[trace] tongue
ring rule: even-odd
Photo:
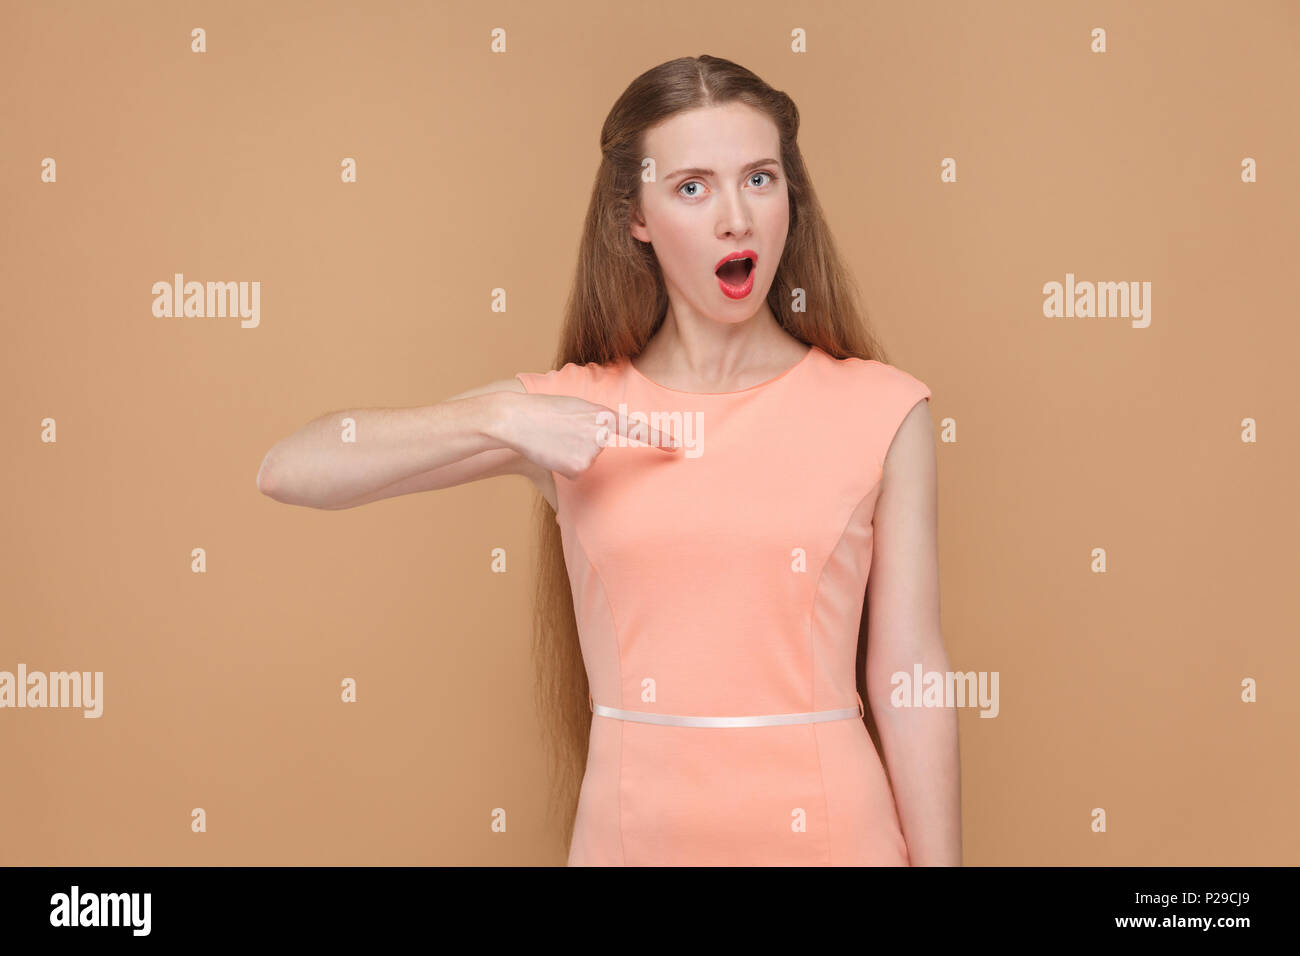
[[[747,260],[731,260],[723,265],[717,272],[718,276],[730,285],[742,285],[749,274],[749,266]]]

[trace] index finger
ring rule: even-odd
[[[670,454],[676,452],[681,446],[679,439],[670,433],[661,431],[650,426],[648,422],[637,421],[620,417],[613,409],[605,409],[613,416],[615,424],[614,430],[628,440],[629,444],[636,446],[643,446],[647,444],[646,440],[629,435],[629,428],[648,434],[648,444]]]

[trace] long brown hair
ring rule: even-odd
[[[705,55],[670,60],[636,77],[615,103],[601,128],[601,157],[583,229],[574,281],[568,298],[554,369],[570,362],[603,364],[639,354],[664,320],[669,300],[653,248],[630,235],[629,219],[638,213],[645,134],[652,127],[682,111],[740,102],[767,114],[777,126],[790,206],[789,234],[766,302],[779,324],[794,337],[837,358],[853,356],[887,362],[883,350],[864,322],[857,287],[839,255],[809,178],[797,141],[800,114],[791,98],[746,69],[725,59]],[[537,670],[537,704],[553,761],[551,808],[560,818],[566,849],[571,843],[591,724],[587,682],[558,524],[549,505],[540,496],[535,504],[539,550],[533,654]],[[803,289],[806,312],[791,309],[792,292]],[[863,701],[867,698],[860,665],[856,679]]]

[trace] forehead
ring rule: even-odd
[[[654,158],[659,169],[664,171],[685,166],[713,168],[721,172],[738,168],[760,156],[780,156],[778,131],[775,123],[765,114],[740,102],[701,108],[678,113],[647,131],[645,144],[648,155]]]

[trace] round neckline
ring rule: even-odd
[[[679,389],[663,385],[651,379],[634,366],[630,356],[624,356],[623,360],[629,369],[638,377],[649,384],[662,390],[695,397],[736,395],[746,393],[764,388],[785,378],[809,361],[813,353],[818,347],[811,344],[805,354],[795,363],[784,371],[772,378],[741,389],[718,392],[697,392]]]

